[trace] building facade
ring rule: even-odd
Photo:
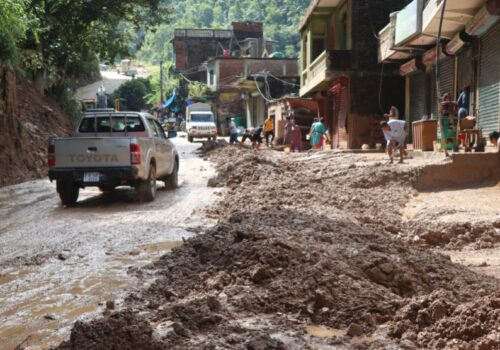
[[[360,148],[365,143],[373,147],[382,140],[382,135],[377,125],[384,114],[393,104],[402,110],[404,103],[404,81],[396,70],[384,69],[377,59],[378,46],[377,33],[386,24],[384,19],[407,2],[394,0],[313,0],[299,28],[301,33],[301,59],[300,66],[301,82],[300,97],[311,97],[318,102],[320,114],[332,134],[332,147],[337,148]]]
[[[271,99],[280,97],[284,94],[298,92],[298,81],[298,70],[297,59],[282,58],[275,51],[275,42],[264,39],[264,28],[261,22],[233,22],[227,30],[201,29],[176,29],[173,41],[176,60],[176,70],[188,81],[195,81],[207,84],[215,94],[214,109],[216,113],[221,132],[225,131],[225,121],[227,117],[234,118],[239,127],[252,127],[262,124],[267,115],[266,102]]]
[[[500,62],[498,58],[500,54],[500,0],[447,0],[442,21],[442,41],[437,43],[438,31],[444,4],[443,0],[415,0],[389,17],[390,22],[380,33],[380,61],[399,68],[401,76],[405,77],[405,114],[409,122],[418,124],[421,120],[436,120],[438,116],[438,107],[442,94],[449,93],[454,101],[460,93],[465,90],[470,94],[467,109],[469,115],[476,117],[479,130],[483,137],[500,128]],[[436,62],[439,62],[439,92],[436,77]]]
[[[175,29],[172,43],[174,50],[176,70],[186,76],[189,80],[201,82],[206,82],[206,64],[209,57],[231,56],[236,57],[265,57],[273,53],[275,45],[273,41],[264,40],[263,23],[259,22],[233,22],[228,29]]]
[[[213,91],[217,91],[221,102],[218,108],[219,119],[223,120],[227,117],[235,118],[238,125],[244,127],[254,127],[262,124],[266,117],[266,104],[269,100],[273,100],[287,94],[298,92],[298,70],[297,59],[277,58],[231,57],[214,57],[208,59],[207,68],[207,84]],[[236,106],[241,106],[238,111]],[[226,106],[233,106],[227,109]]]

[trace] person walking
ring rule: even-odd
[[[227,118],[229,131],[230,133],[230,138],[229,143],[232,145],[238,142],[238,136],[239,134],[238,129],[234,121],[234,118]]]
[[[292,119],[290,128],[291,140],[291,146],[290,148],[292,152],[296,152],[298,153],[302,152],[302,133],[300,127],[295,123],[297,122],[293,119]]]
[[[288,115],[286,118],[286,122],[284,127],[283,138],[283,145],[286,146],[291,144],[291,135],[290,131],[291,127],[291,119]]]
[[[266,146],[269,147],[269,137],[271,137],[271,145],[273,144],[275,136],[274,129],[274,116],[270,116],[265,120],[264,125],[264,135],[266,143]]]
[[[326,138],[327,131],[322,121],[322,118],[316,118],[314,123],[313,123],[311,127],[310,134],[311,144],[314,149],[322,149],[324,144],[325,136]]]

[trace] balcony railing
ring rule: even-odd
[[[328,68],[328,52],[324,51],[321,55],[316,58],[312,63],[307,66],[307,68],[302,71],[301,78],[301,86],[306,87],[312,84],[316,85],[321,82],[321,77],[324,76]]]
[[[318,57],[305,69],[301,72],[301,97],[317,90],[325,83],[332,79],[334,71],[338,71],[349,70],[352,65],[352,56],[350,50],[326,50]]]

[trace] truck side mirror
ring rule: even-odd
[[[177,136],[177,131],[173,130],[168,130],[168,139],[176,138]]]

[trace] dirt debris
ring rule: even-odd
[[[498,338],[498,297],[499,281],[477,274],[451,262],[448,256],[434,253],[419,244],[406,241],[400,210],[417,192],[411,186],[418,174],[418,169],[409,165],[388,167],[359,155],[330,152],[301,155],[287,155],[266,150],[258,153],[236,147],[219,147],[207,154],[217,164],[218,176],[212,181],[227,188],[226,194],[218,204],[208,210],[208,215],[219,219],[219,223],[146,268],[157,274],[158,279],[147,290],[130,295],[121,310],[88,324],[76,323],[69,341],[60,345],[59,349],[105,349],[117,344],[123,349],[311,349],[323,346],[353,349],[407,349],[430,348],[461,349],[495,349]],[[350,335],[319,338],[308,335],[305,327],[312,324],[323,325]],[[357,341],[351,340],[378,330],[382,324],[389,329],[385,335]]]
[[[9,165],[0,167],[0,187],[40,178],[47,175],[48,168],[47,163],[47,154],[48,140],[52,137],[62,137],[67,136],[71,133],[72,123],[70,119],[52,99],[42,96],[30,82],[22,81],[17,84],[13,82],[16,91],[11,102],[15,107],[13,114],[15,125],[14,129],[6,127],[3,121],[5,117],[0,109],[0,148],[0,164]]]

